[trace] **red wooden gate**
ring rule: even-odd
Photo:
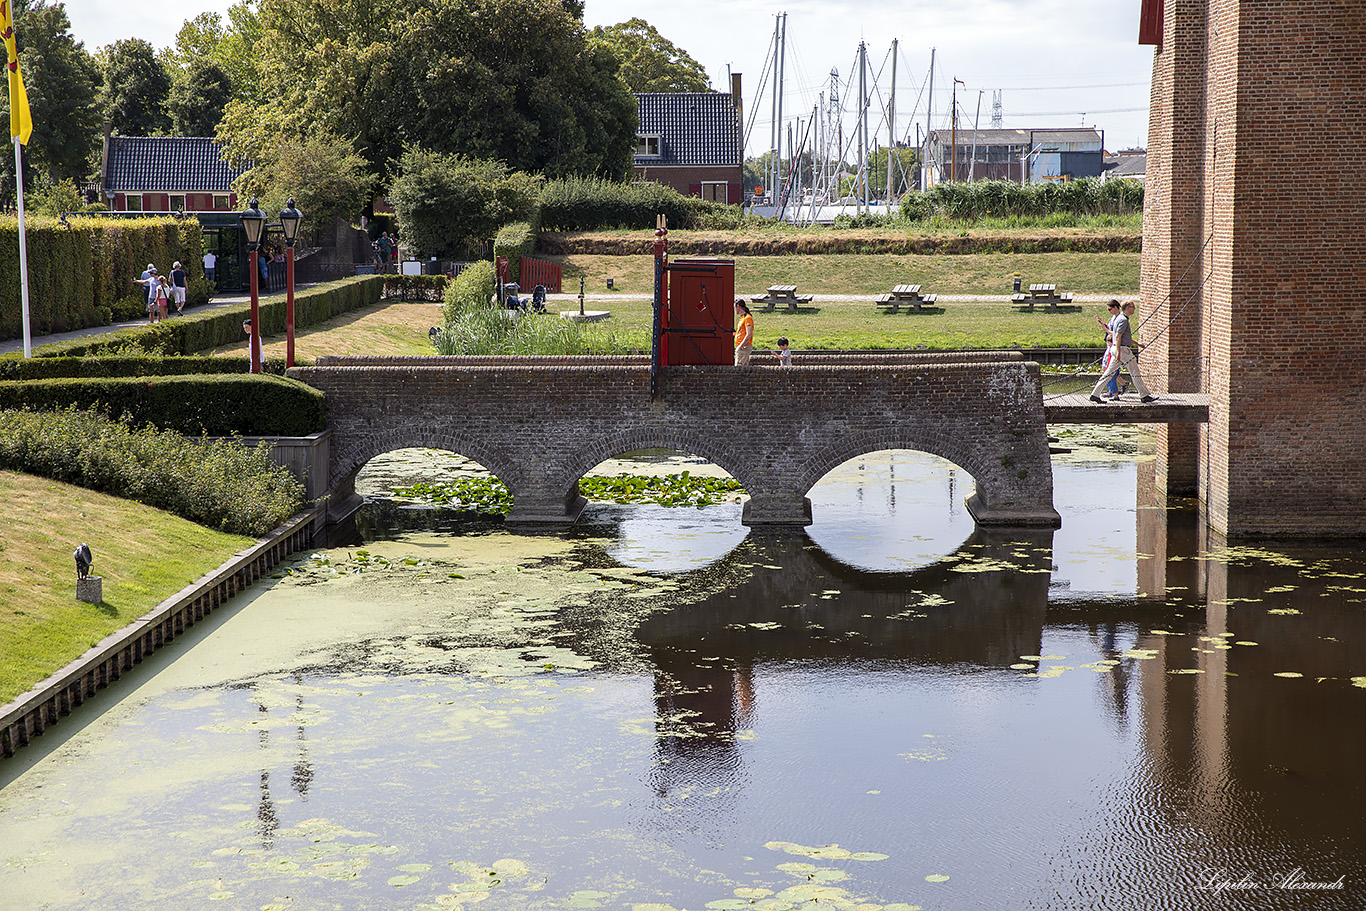
[[[521,257],[520,262],[519,285],[523,293],[527,293],[537,285],[542,285],[548,293],[561,293],[562,269],[561,264],[525,257]]]

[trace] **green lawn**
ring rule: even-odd
[[[899,284],[921,284],[926,293],[992,295],[1010,295],[1017,271],[1024,285],[1045,282],[1078,294],[1137,295],[1139,288],[1139,253],[1065,253],[1013,254],[994,253],[930,256],[879,254],[736,256],[736,291],[745,296],[757,295],[772,284],[796,284],[800,293],[829,294],[866,294],[871,298]],[[564,264],[564,291],[576,293],[582,275],[587,293],[606,293],[606,279],[613,279],[616,292],[651,295],[653,288],[653,256],[570,255],[550,258]]]
[[[1029,314],[1005,303],[947,302],[936,312],[885,312],[870,302],[834,301],[822,303],[819,298],[797,312],[755,310],[755,342],[758,349],[773,348],[779,335],[788,337],[794,349],[890,349],[923,347],[929,349],[1032,347],[1099,347],[1104,341],[1093,317],[1106,314],[1099,301],[1059,312],[1041,310]],[[595,308],[611,310],[611,319],[596,325],[640,350],[648,350],[652,325],[652,307],[647,299],[594,304]]]
[[[6,521],[0,537],[0,704],[7,703],[84,653],[87,649],[254,542],[248,538],[220,533],[140,504],[53,481],[0,470],[0,501],[6,502]],[[95,559],[91,574],[103,577],[103,605],[76,602],[73,551],[82,540],[91,546]]]

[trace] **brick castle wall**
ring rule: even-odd
[[[1176,488],[1193,469],[1210,525],[1229,536],[1354,536],[1366,533],[1366,439],[1359,427],[1366,405],[1366,389],[1348,371],[1366,323],[1366,309],[1356,300],[1366,280],[1366,207],[1352,188],[1366,161],[1366,7],[1337,0],[1311,0],[1291,6],[1269,0],[1167,0],[1164,43],[1155,56],[1143,262],[1144,310],[1181,305],[1188,296],[1197,301],[1201,318],[1155,346],[1153,366],[1164,374],[1165,389],[1197,384],[1211,395],[1210,421],[1193,446],[1179,433],[1167,433],[1159,469]],[[1177,278],[1193,261],[1202,286],[1195,297],[1173,289]]]

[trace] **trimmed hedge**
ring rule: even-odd
[[[36,357],[66,357],[136,352],[170,355],[187,355],[243,341],[242,323],[250,313],[249,303],[189,314],[148,326],[132,327],[97,336],[44,345],[34,350]],[[350,277],[308,289],[295,295],[295,326],[300,329],[379,301],[387,279],[383,275]],[[286,303],[283,296],[260,301],[261,328],[264,335],[283,335],[285,328]]]
[[[263,375],[197,375],[179,376],[68,378],[0,382],[0,409],[55,411],[71,408],[100,412],[138,426],[149,424],[191,436],[267,435],[302,436],[321,431],[325,426],[324,393],[295,380]]]
[[[675,190],[652,182],[621,183],[599,178],[569,178],[547,182],[540,196],[539,207],[540,226],[546,230],[565,231],[607,228],[655,229],[657,215],[666,215],[670,228],[687,229],[737,223],[741,214],[739,208],[682,195]]]
[[[440,302],[443,298],[449,279],[444,275],[387,275],[384,282],[383,299],[398,299],[403,301]]]
[[[30,332],[42,335],[107,324],[112,321],[114,303],[134,290],[132,283],[151,261],[166,274],[175,260],[183,262],[191,280],[202,277],[203,240],[200,225],[195,218],[157,217],[122,219],[72,215],[69,228],[54,219],[38,216],[26,217],[26,245],[29,276]],[[0,339],[19,338],[22,334],[21,277],[19,267],[17,218],[0,218]]]
[[[304,488],[286,469],[271,462],[264,444],[252,450],[228,441],[192,440],[173,432],[147,428],[136,429],[93,413],[70,411],[39,414],[0,410],[0,467],[41,476],[144,503],[198,523],[232,533],[261,537],[281,524],[304,506]]]
[[[38,357],[27,359],[7,357],[0,358],[0,381],[31,380],[77,377],[81,378],[159,376],[201,374],[248,374],[251,362],[245,358],[198,356],[173,356],[135,355],[129,356],[56,357]],[[281,376],[285,374],[285,361],[281,358],[268,358],[263,363],[264,372]]]

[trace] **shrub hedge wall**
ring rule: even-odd
[[[200,225],[195,218],[156,217],[121,219],[72,215],[68,227],[53,219],[39,216],[26,217],[26,246],[29,275],[29,304],[31,333],[41,335],[109,324],[114,303],[134,290],[131,284],[151,261],[166,273],[174,261],[181,261],[192,279],[202,277],[203,242]],[[22,334],[22,317],[17,218],[0,218],[0,339],[19,338]]]
[[[151,425],[190,436],[270,435],[301,436],[321,431],[325,425],[323,393],[297,381],[269,375],[202,375],[62,378],[0,382],[0,409],[55,411],[71,408],[99,412],[136,426]]]
[[[623,183],[597,178],[567,178],[547,182],[539,199],[540,226],[548,230],[560,231],[611,228],[655,229],[657,214],[667,215],[669,227],[682,229],[714,226],[720,223],[739,222],[740,208],[685,196],[670,188],[650,182]]]

